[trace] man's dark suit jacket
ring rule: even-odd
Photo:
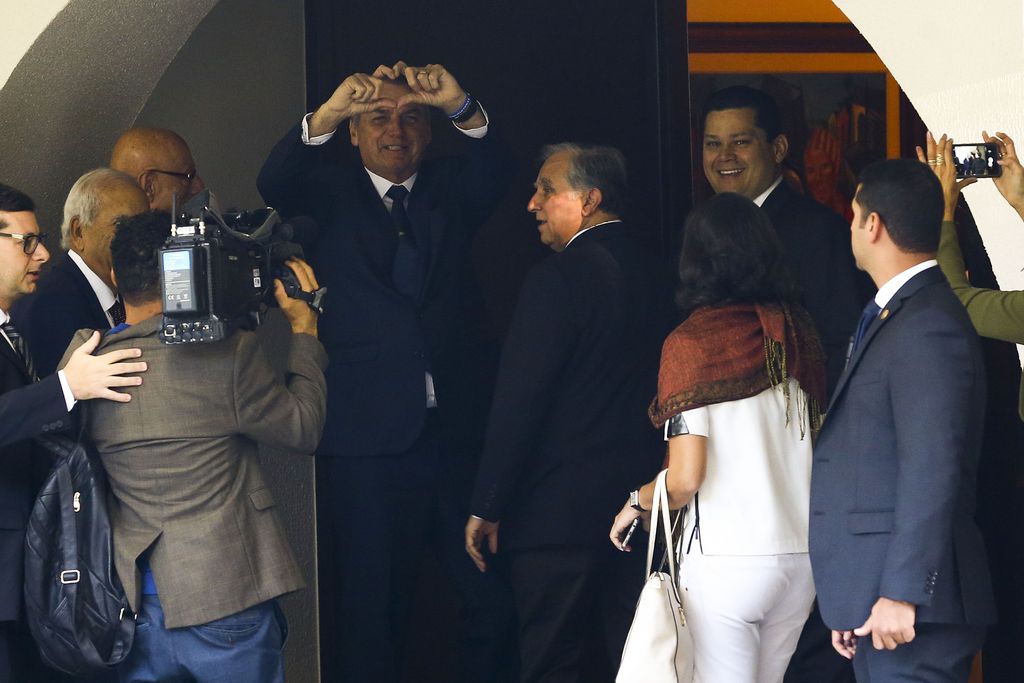
[[[0,442],[4,446],[0,450],[0,621],[18,620],[21,608],[23,581],[22,577],[25,524],[36,493],[49,464],[38,460],[42,456],[34,450],[31,442],[24,439],[69,427],[70,421],[58,379],[55,375],[33,385],[20,358],[5,340],[0,338]]]
[[[411,446],[421,432],[426,416],[425,372],[429,369],[433,378],[442,428],[448,443],[480,439],[493,380],[497,345],[486,335],[479,290],[471,269],[470,250],[473,235],[503,197],[512,166],[507,150],[497,142],[492,124],[484,139],[466,138],[467,155],[424,161],[408,200],[408,214],[418,243],[428,245],[429,261],[425,284],[417,302],[400,295],[391,277],[397,241],[395,228],[365,169],[357,162],[342,166],[321,164],[322,147],[303,145],[298,125],[276,144],[259,174],[258,187],[265,200],[284,215],[311,214],[320,225],[316,243],[306,245],[306,253],[320,284],[329,287],[327,311],[319,320],[320,337],[328,353],[328,416],[318,456],[366,456],[401,452]]]
[[[11,312],[12,319],[28,343],[38,376],[44,377],[54,373],[75,332],[80,329],[108,330],[110,325],[91,286],[77,265],[66,254],[41,277],[35,292],[22,298],[15,303]]]
[[[813,199],[795,192],[783,181],[765,200],[762,207],[768,215],[779,237],[793,273],[801,290],[804,304],[816,325],[826,354],[827,387],[832,391],[843,369],[850,339],[868,295],[863,281],[855,266],[850,245],[850,227],[843,218]]]
[[[607,529],[630,489],[651,479],[665,455],[659,432],[651,426],[645,411],[656,391],[661,344],[671,325],[670,289],[656,260],[633,242],[624,223],[618,222],[594,228],[578,236],[563,252],[548,257],[527,275],[503,352],[484,452],[471,505],[472,514],[501,523],[500,546],[505,551],[545,545],[607,545]]]
[[[835,390],[824,426],[815,447],[811,490],[810,553],[821,613],[827,626],[838,631],[862,626],[879,596],[916,604],[918,623],[991,624],[995,615],[984,546],[975,522],[975,478],[985,407],[985,378],[980,346],[969,319],[938,267],[917,274],[897,292],[869,329]]]

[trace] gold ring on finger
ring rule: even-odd
[[[928,161],[927,159],[927,164],[931,166],[935,166],[938,165],[938,161],[934,159],[929,159]]]
[[[941,164],[944,163],[944,155],[939,154],[936,158],[937,163]]]

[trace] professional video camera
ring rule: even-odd
[[[163,326],[159,338],[166,344],[212,342],[226,338],[236,329],[253,329],[260,323],[267,306],[274,305],[273,279],[281,279],[288,296],[305,301],[321,315],[327,288],[322,287],[314,292],[303,292],[294,274],[284,261],[293,256],[303,257],[302,246],[291,241],[297,232],[313,230],[312,220],[299,218],[290,223],[283,223],[275,210],[269,207],[252,211],[220,211],[213,193],[205,191],[187,202],[180,212],[174,210],[170,236],[158,253],[163,301]]]

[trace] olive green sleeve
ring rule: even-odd
[[[938,254],[938,262],[953,290],[965,307],[973,324],[979,335],[1024,345],[1024,291],[1003,291],[973,287],[968,281],[963,258],[958,244],[955,223],[950,220],[942,223],[942,230]]]
[[[955,222],[943,221],[938,256],[938,262],[953,290],[964,306],[978,334],[982,336],[1024,345],[1024,291],[1003,291],[973,287],[969,283],[963,258],[958,242]],[[1019,417],[1024,421],[1024,379],[1022,379],[1019,401]]]

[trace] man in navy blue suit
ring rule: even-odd
[[[892,160],[865,167],[853,202],[852,247],[858,267],[867,272],[880,289],[861,317],[847,366],[837,385],[815,451],[811,491],[810,552],[822,618],[833,631],[833,647],[853,662],[858,681],[964,682],[995,613],[982,538],[974,522],[976,473],[985,404],[984,368],[977,336],[935,261],[944,206],[941,186],[927,166],[916,161]]]
[[[284,215],[311,214],[320,226],[318,237],[305,250],[321,281],[332,293],[329,308],[320,321],[320,337],[329,355],[327,422],[317,454],[318,549],[322,678],[329,681],[398,681],[410,603],[415,591],[424,545],[432,543],[459,591],[463,616],[461,681],[500,681],[499,651],[511,651],[511,598],[500,594],[494,575],[479,575],[462,549],[462,531],[497,365],[497,345],[486,332],[479,291],[469,259],[473,236],[504,195],[511,171],[510,154],[498,141],[486,111],[441,64],[412,67],[402,62],[346,77],[327,101],[290,130],[270,153],[257,182],[264,199]],[[423,158],[432,137],[431,110],[438,109],[457,130],[466,153],[456,157]],[[330,164],[322,145],[347,122],[348,139],[359,155],[351,163]]]

